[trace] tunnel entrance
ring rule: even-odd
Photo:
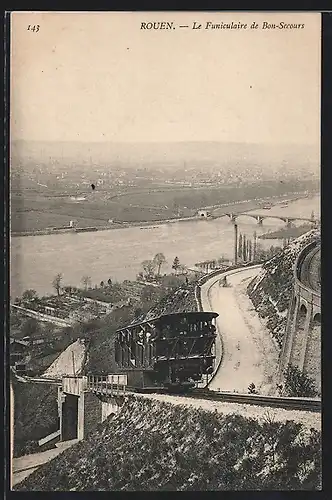
[[[62,404],[62,441],[66,441],[76,439],[78,438],[78,397],[73,395],[66,395],[65,401]]]

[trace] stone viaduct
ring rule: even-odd
[[[306,246],[300,253],[294,267],[294,281],[293,292],[288,313],[285,335],[279,362],[279,379],[282,380],[284,371],[289,364],[296,366],[315,381],[316,388],[320,393],[321,389],[321,294],[320,279],[321,267],[320,258],[321,254],[320,249],[320,242],[315,241]]]

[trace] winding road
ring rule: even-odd
[[[270,334],[254,310],[252,304],[245,291],[247,284],[260,272],[261,266],[252,267],[234,271],[226,272],[228,282],[231,286],[227,288],[219,286],[220,275],[212,278],[201,287],[203,309],[217,312],[219,316],[217,320],[218,330],[223,342],[216,342],[216,361],[218,365],[220,353],[222,350],[222,359],[218,370],[210,383],[209,388],[213,390],[234,391],[247,393],[249,384],[254,383],[260,394],[273,395],[276,391],[273,383],[274,375],[277,367],[278,353],[276,346]]]

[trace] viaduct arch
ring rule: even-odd
[[[294,281],[293,292],[288,313],[286,328],[282,349],[279,360],[279,378],[282,379],[284,371],[289,364],[296,366],[314,380],[318,392],[321,392],[321,301],[320,278],[320,242],[315,241],[306,246],[300,253],[294,267]]]

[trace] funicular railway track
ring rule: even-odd
[[[223,402],[261,406],[285,409],[290,410],[298,410],[316,412],[321,412],[321,400],[317,399],[288,397],[279,397],[258,395],[244,394],[230,393],[224,392],[206,391],[205,393],[201,392],[195,392],[191,394],[187,394],[186,397],[197,399],[206,399],[217,402]]]
[[[239,394],[235,393],[211,391],[206,389],[194,389],[189,392],[170,393],[164,388],[151,387],[141,388],[126,386],[125,394],[130,395],[148,394],[155,395],[166,394],[174,398],[178,397],[199,400],[207,400],[219,403],[234,403],[244,405],[244,404],[289,410],[295,410],[315,412],[321,412],[321,400],[308,398],[267,396],[248,394]],[[106,382],[100,382],[100,385],[91,390],[96,393],[106,396],[110,391],[107,387]]]
[[[321,399],[290,397],[279,397],[248,394],[242,394],[219,391],[219,392],[206,389],[194,389],[187,393],[171,394],[164,388],[160,387],[149,387],[141,388],[126,386],[124,393],[128,395],[151,394],[168,394],[175,398],[179,397],[183,398],[203,400],[207,400],[220,403],[234,403],[244,405],[244,404],[289,410],[295,410],[315,412],[321,412]],[[89,390],[97,394],[107,396],[111,396],[112,390],[106,381],[106,376],[94,377],[95,381],[94,384],[90,384]],[[60,386],[62,382],[58,379],[37,378],[24,377],[26,383],[31,383],[57,385]]]
[[[115,358],[120,369],[117,375],[89,375],[84,377],[87,390],[110,398],[115,392],[129,395],[150,394],[167,394],[175,398],[179,397],[200,400],[207,400],[220,403],[230,403],[315,412],[321,412],[321,401],[318,399],[264,396],[255,394],[241,394],[233,392],[216,391],[198,387],[198,383],[192,383],[193,376],[209,374],[214,356],[214,343],[216,335],[213,323],[217,314],[203,312],[183,313],[163,316],[151,321],[128,326],[117,331],[115,348],[116,354]],[[54,385],[62,386],[63,381],[61,377],[55,379],[43,377],[28,377],[23,375],[18,377],[21,382]],[[110,383],[117,377],[126,377],[126,383]],[[169,379],[169,373],[173,373],[175,377]],[[311,258],[317,258],[313,252]],[[81,375],[73,378],[82,379]]]

